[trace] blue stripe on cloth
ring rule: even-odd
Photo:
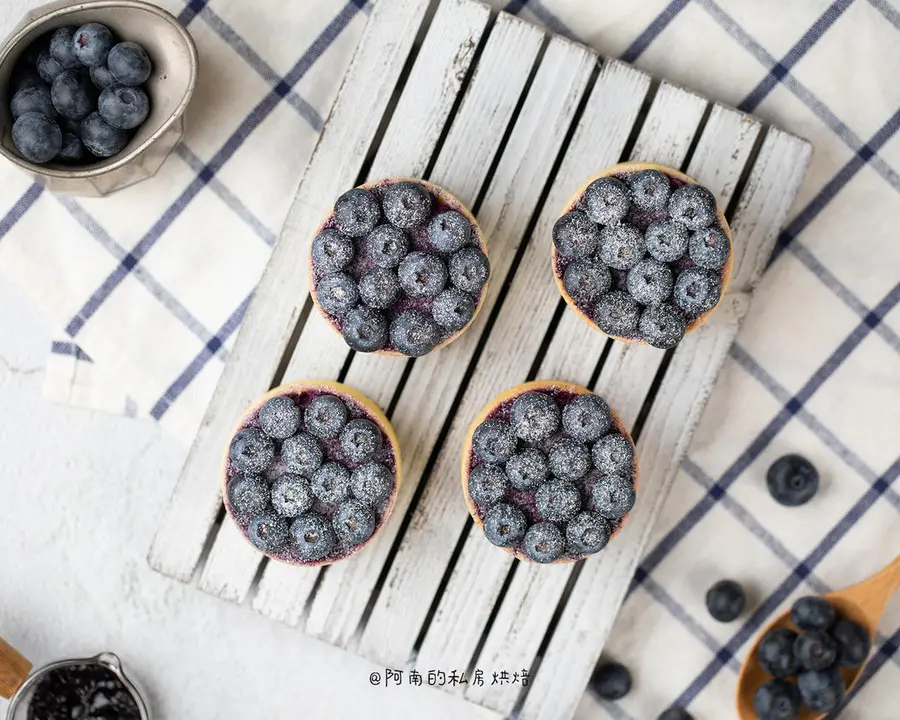
[[[53,341],[51,345],[51,353],[63,356],[72,356],[81,361],[92,363],[91,359],[81,348],[74,343],[70,342]]]
[[[0,221],[0,239],[6,236],[12,228],[36,202],[43,192],[44,188],[37,183],[33,183],[25,193],[21,196],[7,213]]]
[[[540,0],[525,0],[525,4],[530,12],[547,28],[554,33],[568,38],[574,40],[578,40],[574,31],[570,28]]]
[[[280,103],[284,95],[280,90],[281,86],[292,87],[303,78],[316,61],[330,46],[365,4],[365,0],[350,0],[319,36],[277,87],[269,92],[251,112],[197,177],[173,203],[135,247],[128,257],[112,272],[66,327],[66,331],[70,336],[75,337],[111,294],[129,275],[137,263],[144,257],[176,219],[253,133]]]
[[[679,13],[689,4],[690,0],[672,0],[669,4],[630,45],[621,55],[622,60],[629,63],[634,63],[657,37],[665,30]]]
[[[869,4],[875,8],[879,12],[896,28],[900,31],[900,11],[894,7],[886,0],[868,0]]]
[[[189,0],[186,4],[186,6],[178,16],[178,20],[185,26],[189,25],[197,15],[203,11],[210,1],[211,0]]]

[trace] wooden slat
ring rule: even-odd
[[[234,422],[252,401],[268,389],[307,297],[305,248],[322,208],[327,208],[340,191],[352,185],[359,172],[377,128],[375,124],[353,121],[359,118],[382,117],[431,0],[393,0],[374,7],[366,31],[359,44],[327,126],[320,139],[276,247],[246,315],[213,398],[178,481],[147,559],[152,568],[183,581],[190,579],[221,504],[219,481],[221,455]]]

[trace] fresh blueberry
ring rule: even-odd
[[[693,716],[682,708],[674,707],[666,710],[658,716],[657,720],[694,720]]]
[[[38,86],[27,87],[16,92],[11,101],[11,114],[15,120],[27,113],[34,112],[42,114],[52,119],[57,118],[57,112],[52,102],[49,88],[43,84]]]
[[[354,258],[354,246],[351,240],[334,229],[325,229],[316,236],[311,245],[311,256],[314,268],[317,272],[325,274],[341,270]]]
[[[228,482],[228,499],[230,507],[235,514],[241,516],[252,516],[260,514],[269,506],[270,492],[268,484],[258,475],[236,475]]]
[[[818,630],[827,631],[834,625],[836,618],[836,612],[833,606],[825,599],[817,596],[804,596],[795,601],[790,612],[791,621],[802,630]]]
[[[591,453],[586,445],[572,438],[563,438],[554,444],[550,450],[549,459],[551,474],[558,478],[574,481],[584,476],[591,469]]]
[[[553,228],[552,235],[554,244],[559,254],[567,258],[582,259],[589,258],[597,249],[600,238],[600,228],[583,212],[575,210],[567,213],[558,219]]]
[[[792,454],[783,457],[775,461],[767,472],[767,483],[770,494],[780,504],[792,507],[800,506],[806,503],[817,493],[819,485],[819,475],[815,467],[806,459],[801,456]]]
[[[336,317],[343,317],[356,306],[360,299],[358,285],[352,277],[343,272],[336,272],[324,276],[320,279],[317,289],[317,296],[320,307],[327,313]]]
[[[632,685],[632,680],[630,672],[626,667],[618,663],[613,662],[600,665],[595,669],[589,682],[589,687],[600,697],[607,700],[618,700],[624,697],[630,692]]]
[[[448,280],[448,268],[444,261],[436,255],[421,251],[415,251],[408,254],[401,262],[398,269],[399,283],[405,293],[415,299],[434,298],[446,287]]]
[[[601,297],[595,309],[594,320],[600,330],[611,336],[618,337],[631,337],[636,334],[641,313],[640,306],[631,296],[621,291],[613,291],[605,294]]]
[[[388,343],[388,322],[383,313],[364,305],[360,305],[347,313],[342,322],[342,334],[345,341],[350,348],[359,352],[372,352],[382,349]]]
[[[341,195],[334,204],[333,214],[336,227],[339,232],[348,237],[361,237],[373,232],[381,216],[381,208],[375,195],[364,188],[354,188]]]
[[[523,549],[525,553],[532,561],[540,563],[552,563],[561,557],[565,550],[566,541],[560,529],[553,522],[540,522],[529,527],[525,534],[523,541]]]
[[[10,80],[10,92],[14,94],[24,89],[38,87],[43,87],[47,85],[38,71],[36,65],[28,63],[21,59],[14,68]]]
[[[807,671],[799,673],[797,680],[801,697],[807,708],[815,713],[827,713],[836,709],[844,699],[845,688],[841,674],[836,665],[823,671]]]
[[[671,194],[668,204],[668,208],[671,219],[686,226],[690,230],[701,230],[709,226],[717,219],[717,203],[715,198],[707,188],[696,184],[687,184],[677,189]]]
[[[145,50],[138,44],[131,42],[122,42],[112,47],[107,58],[107,65],[116,81],[120,84],[134,87],[141,85],[149,79],[152,69],[152,63]]]
[[[551,437],[558,430],[560,423],[560,411],[553,398],[542,392],[529,391],[516,398],[512,404],[510,412],[510,423],[517,437],[527,442],[536,443]]]
[[[300,409],[296,406],[291,398],[286,396],[278,396],[270,399],[263,404],[259,412],[259,424],[261,429],[272,438],[282,440],[291,436],[299,429],[302,417]]]
[[[845,619],[839,619],[831,631],[832,636],[838,644],[838,664],[843,667],[855,668],[860,666],[867,660],[871,647],[871,639],[867,630],[862,626],[852,621]]]
[[[603,474],[615,474],[630,478],[633,474],[635,461],[633,446],[625,436],[617,433],[610,433],[596,442],[592,449],[593,462],[596,468]]]
[[[719,302],[721,291],[721,279],[716,273],[702,268],[692,267],[683,271],[677,276],[674,287],[673,296],[675,304],[689,316],[696,316],[713,308]]]
[[[475,455],[487,463],[501,464],[509,460],[516,451],[517,440],[512,428],[508,423],[498,419],[487,419],[478,426],[473,433],[472,444]]]
[[[60,63],[63,69],[70,69],[79,68],[81,64],[75,52],[74,35],[77,28],[70,26],[64,26],[55,30],[51,36],[49,48],[51,56]]]
[[[351,473],[345,466],[335,462],[326,462],[313,473],[310,485],[312,493],[319,502],[328,507],[334,507],[350,497],[351,491]]]
[[[372,460],[381,450],[383,443],[382,433],[378,426],[370,420],[363,418],[359,418],[349,421],[341,432],[339,438],[341,451],[346,459],[352,463],[362,463]]]
[[[636,501],[636,493],[632,481],[619,475],[602,475],[597,480],[591,492],[591,502],[594,512],[609,520],[616,520],[625,516],[631,511]]]
[[[331,523],[324,517],[317,513],[308,513],[293,521],[290,527],[290,533],[301,559],[306,562],[314,562],[326,557],[333,551],[337,542]]]
[[[376,267],[365,274],[359,281],[359,294],[362,301],[370,307],[378,309],[387,309],[397,302],[401,293],[400,283],[396,271],[389,269]]]
[[[682,313],[672,305],[664,304],[647,308],[642,314],[639,324],[640,335],[650,346],[661,349],[670,349],[674,347],[684,338],[686,331],[686,322]]]
[[[655,305],[663,302],[671,296],[674,283],[673,271],[667,265],[654,259],[644,259],[635,265],[628,274],[627,283],[628,292],[638,302],[644,305]]]
[[[100,95],[98,103],[98,108],[101,115],[108,123],[114,127],[125,130],[135,129],[145,122],[150,112],[150,102],[148,96],[141,88],[118,85],[115,85],[104,90]]]
[[[746,600],[744,591],[741,585],[734,581],[725,579],[717,582],[711,586],[706,595],[706,607],[710,614],[715,620],[725,623],[732,622],[740,616],[744,609]]]
[[[85,118],[94,110],[96,101],[96,89],[82,71],[69,69],[62,72],[53,82],[51,89],[51,99],[59,114],[66,118],[74,120],[81,120]]]
[[[475,312],[475,302],[472,296],[454,287],[450,287],[437,296],[431,308],[432,317],[440,326],[451,332],[457,332],[466,326],[473,319]]]
[[[349,416],[349,412],[344,402],[336,396],[324,394],[316,397],[310,402],[304,413],[304,419],[307,430],[311,435],[323,439],[331,439],[337,437],[341,430],[347,422]]]
[[[431,244],[440,252],[450,254],[459,250],[470,242],[472,235],[472,230],[469,220],[463,215],[456,211],[446,211],[435,216],[429,224],[428,235]]]
[[[609,542],[611,535],[609,524],[603,517],[595,513],[585,511],[578,514],[567,524],[566,533],[569,549],[576,554],[594,554],[603,549]]]
[[[93,155],[103,158],[111,157],[121,152],[128,143],[129,137],[127,132],[113,127],[106,122],[98,112],[93,112],[82,121],[81,139],[85,146]]]
[[[64,134],[69,133],[78,136],[80,139],[81,133],[82,121],[58,117],[56,120]]]
[[[269,468],[275,457],[275,450],[273,441],[261,429],[254,427],[249,427],[241,430],[234,435],[229,447],[229,458],[238,471],[248,474],[257,474],[262,473]]]
[[[651,224],[647,229],[644,236],[648,253],[658,261],[667,263],[676,261],[685,255],[688,249],[690,234],[689,230],[682,225],[668,220],[663,220]]]
[[[103,91],[117,83],[111,72],[106,65],[98,65],[90,68],[89,73],[91,80],[99,91]]]
[[[754,696],[754,711],[760,720],[795,720],[799,714],[802,706],[800,693],[796,685],[783,679],[770,679],[759,687]]]
[[[63,65],[50,54],[49,47],[41,52],[36,65],[40,77],[46,82],[52,84],[56,77],[60,75],[64,69]]]
[[[576,516],[581,510],[582,505],[581,496],[577,488],[571,481],[553,478],[538,487],[535,496],[535,500],[538,511],[545,520],[556,522],[567,522]]]
[[[315,437],[306,433],[301,432],[285,440],[282,444],[280,453],[283,463],[290,472],[299,474],[305,477],[311,477],[316,470],[321,466],[325,458],[323,449]]]
[[[282,548],[288,539],[289,529],[287,520],[273,513],[267,513],[252,519],[247,530],[249,539],[256,548],[263,552],[275,552]]]
[[[549,462],[547,456],[536,448],[529,448],[524,449],[511,457],[507,462],[505,468],[506,475],[511,485],[519,490],[533,490],[546,480],[549,474]]]
[[[85,158],[86,152],[83,144],[76,134],[65,132],[62,137],[62,146],[56,160],[69,163],[79,163]]]
[[[495,504],[506,497],[508,486],[508,481],[504,472],[499,466],[486,463],[482,463],[472,470],[468,479],[468,487],[469,495],[476,504],[482,506],[490,506]]]
[[[666,208],[671,191],[670,182],[668,176],[658,170],[648,169],[637,173],[630,178],[630,183],[632,194],[632,200],[636,208],[643,212],[657,212]]]
[[[366,238],[365,243],[369,255],[375,265],[385,268],[393,268],[398,266],[409,251],[409,238],[405,232],[389,224],[377,226]]]
[[[563,277],[563,284],[567,293],[578,305],[590,305],[596,302],[604,293],[608,292],[612,285],[612,278],[608,266],[587,260],[579,260],[570,264],[565,270]]]
[[[784,678],[795,674],[799,671],[801,666],[794,654],[794,646],[798,635],[794,632],[785,628],[779,628],[770,631],[765,635],[758,646],[757,655],[760,666],[767,673],[777,678]]]
[[[838,657],[838,644],[832,637],[822,630],[805,630],[800,633],[795,642],[794,651],[795,657],[806,670],[823,670],[831,666]]]
[[[525,535],[527,527],[527,521],[523,512],[515,506],[501,503],[491,507],[485,515],[483,521],[483,527],[485,535],[492,544],[503,547],[511,547],[517,545]]]
[[[341,542],[351,546],[358,546],[371,538],[375,530],[377,520],[371,508],[360,500],[350,499],[342,503],[335,513],[332,522],[337,536]]]
[[[408,230],[425,222],[430,215],[432,204],[432,198],[429,192],[416,182],[402,181],[391,185],[384,190],[382,197],[385,216],[390,223],[401,230]]]
[[[391,322],[390,329],[390,339],[392,344],[400,353],[412,357],[419,357],[425,355],[433,350],[441,339],[442,331],[435,321],[428,315],[416,310],[408,310],[395,317]]]
[[[449,274],[450,282],[459,289],[478,295],[487,282],[490,275],[490,265],[487,257],[480,249],[473,247],[465,247],[452,255],[449,260]]]
[[[620,270],[627,270],[635,266],[644,256],[646,252],[646,246],[643,235],[635,227],[625,224],[605,226],[600,234],[600,240],[598,258],[609,267]]]
[[[631,205],[631,193],[627,185],[616,178],[610,177],[604,177],[596,180],[589,185],[585,191],[583,199],[583,204],[585,211],[591,220],[602,225],[610,225],[620,222],[627,215]]]
[[[725,264],[731,253],[730,241],[727,235],[720,229],[716,227],[711,227],[694,232],[691,236],[689,250],[691,260],[698,266],[712,270],[718,270]]]
[[[84,65],[90,67],[104,66],[110,51],[115,43],[112,32],[104,25],[97,23],[88,23],[77,29],[73,38],[73,49],[75,57]]]
[[[369,462],[358,467],[351,473],[351,489],[353,496],[371,506],[378,507],[389,498],[394,488],[394,477],[390,469],[384,464],[376,462]]]
[[[591,394],[580,394],[563,408],[562,415],[562,424],[563,430],[576,440],[585,443],[592,443],[598,440],[608,432],[612,426],[612,413],[607,403],[597,395]]]
[[[284,474],[272,484],[271,496],[273,506],[278,514],[285,517],[298,517],[313,507],[315,499],[309,481],[301,476],[292,474]]]

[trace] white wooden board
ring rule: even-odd
[[[529,685],[467,685],[445,688],[504,715],[519,707],[523,720],[559,720],[571,717],[618,612],[649,534],[810,160],[807,142],[615,61],[600,59],[590,50],[471,0],[393,0],[377,3],[211,404],[148,556],[152,568],[234,603],[251,597],[253,610],[389,666],[463,671],[468,668],[533,670]],[[607,165],[629,158],[681,167],[716,193],[723,207],[734,207],[735,269],[728,295],[709,323],[679,345],[654,396],[648,397],[666,353],[608,341],[562,308],[549,266],[550,229],[564,204],[582,181]],[[283,381],[316,378],[342,377],[391,412],[404,455],[404,479],[392,519],[363,553],[324,570],[294,568],[262,559],[221,514],[219,463],[234,421],[254,398]],[[602,555],[575,566],[545,567],[515,562],[473,530],[459,489],[458,460],[464,433],[478,410],[496,394],[531,377],[592,383],[631,426],[646,403],[651,407],[638,442],[641,469],[639,502],[625,529]],[[429,177],[474,209],[489,244],[493,275],[484,307],[472,327],[448,348],[413,362],[351,353],[309,304],[305,282],[308,242],[335,196],[364,180],[390,176]]]

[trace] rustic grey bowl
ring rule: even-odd
[[[0,154],[52,191],[83,196],[105,195],[154,176],[184,134],[184,112],[191,98],[197,81],[198,57],[194,41],[177,19],[161,8],[141,0],[89,0],[75,3],[69,0],[44,5],[30,11],[0,48]],[[125,149],[118,155],[89,165],[74,167],[56,164],[37,165],[22,158],[16,151],[11,138],[12,118],[9,108],[9,84],[13,67],[27,47],[40,36],[66,24],[78,26],[93,21],[105,24],[121,39],[136,42],[145,47],[153,62],[153,73],[146,85],[151,101],[151,115]]]

